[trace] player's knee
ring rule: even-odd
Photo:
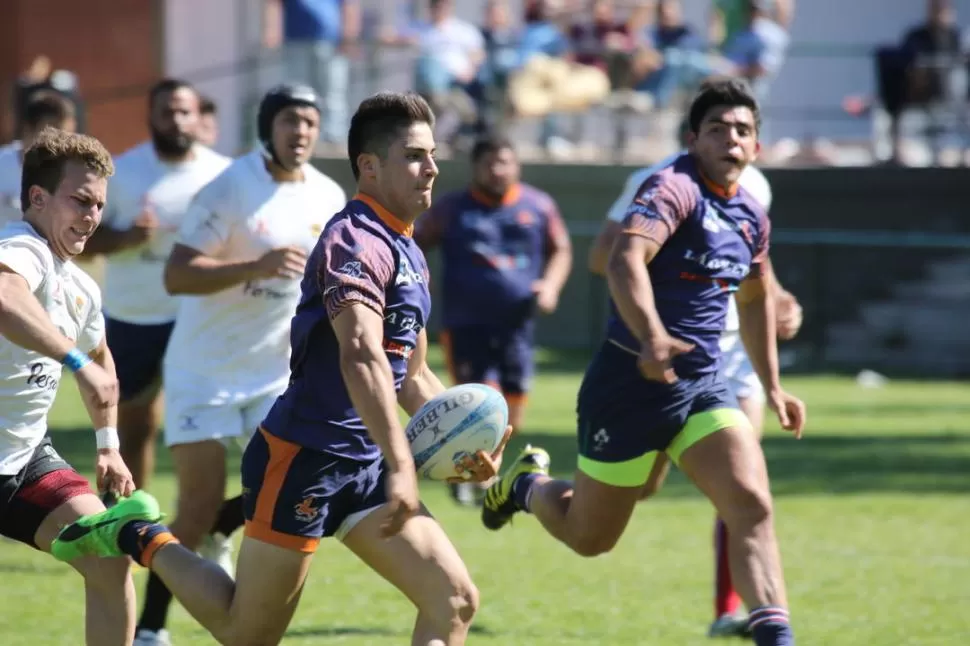
[[[570,546],[578,555],[589,558],[599,556],[610,552],[617,544],[619,537],[606,533],[592,530],[583,532],[576,537],[571,542]]]
[[[222,501],[222,495],[208,495],[201,490],[197,495],[191,495],[183,494],[179,496],[176,518],[172,525],[173,532],[184,545],[194,548],[204,537],[210,533],[216,521]]]
[[[728,509],[720,512],[730,530],[732,525],[739,529],[751,528],[771,520],[773,513],[773,502],[768,488],[756,486],[748,483],[740,483],[735,494],[732,499]]]
[[[478,610],[480,603],[480,594],[478,589],[469,577],[463,580],[453,582],[447,592],[432,602],[433,608],[420,608],[419,611],[423,614],[441,630],[449,634],[467,632]]]
[[[85,580],[85,586],[89,589],[107,594],[117,594],[118,590],[123,590],[130,579],[129,559],[125,557],[121,558],[104,558],[90,557],[72,563]]]

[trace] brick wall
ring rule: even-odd
[[[160,77],[162,70],[161,46],[163,29],[161,5],[164,0],[3,0],[3,18],[0,22],[0,122],[2,129],[0,140],[8,140],[12,134],[9,99],[12,89],[11,83],[39,55],[50,57],[54,69],[67,69],[77,73],[87,108],[87,131],[101,139],[112,152],[119,152],[147,137],[145,90]]]

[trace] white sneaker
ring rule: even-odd
[[[133,646],[172,646],[168,630],[162,629],[157,632],[145,629],[139,629],[133,642]]]
[[[713,638],[722,637],[747,637],[751,635],[748,626],[748,617],[743,615],[735,615],[725,614],[717,618],[711,625],[708,632],[708,636]]]
[[[231,577],[234,577],[233,547],[231,540],[227,537],[220,533],[215,533],[206,536],[198,550],[200,556],[215,563]]]

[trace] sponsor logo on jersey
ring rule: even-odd
[[[337,273],[353,278],[358,279],[362,277],[363,271],[361,262],[357,260],[353,260],[344,263],[341,267],[337,269]]]
[[[58,378],[47,372],[45,363],[37,361],[29,364],[30,375],[28,376],[26,381],[27,385],[42,391],[56,392],[59,382]]]
[[[257,298],[265,298],[271,300],[276,300],[288,298],[288,293],[274,289],[261,282],[254,281],[247,281],[243,286],[243,294]]]
[[[424,282],[424,278],[422,274],[415,271],[406,257],[402,256],[400,262],[397,275],[395,281],[395,286],[415,284],[420,284]]]

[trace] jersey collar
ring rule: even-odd
[[[372,197],[363,193],[359,192],[352,199],[360,201],[367,205],[378,217],[384,224],[397,233],[407,237],[411,237],[413,233],[413,224],[406,223],[395,216],[388,210],[381,205]]]

